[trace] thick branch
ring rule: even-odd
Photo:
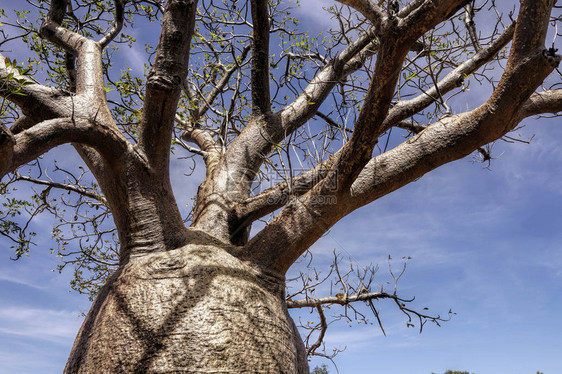
[[[222,147],[220,147],[208,131],[191,127],[183,132],[182,137],[183,140],[197,144],[203,152],[203,156],[206,167],[206,173],[207,175],[211,174],[218,163],[222,152]]]
[[[16,134],[25,130],[31,127],[36,124],[36,121],[34,121],[30,118],[25,115],[22,115],[13,123],[10,129],[12,133]]]
[[[248,256],[261,265],[284,273],[300,254],[340,219],[351,211],[412,181],[439,166],[467,155],[479,147],[501,137],[513,128],[522,107],[535,90],[552,71],[554,67],[543,53],[545,33],[552,5],[542,2],[538,5],[529,0],[523,0],[515,31],[514,43],[504,74],[489,100],[482,106],[469,113],[445,118],[392,150],[370,160],[353,184],[350,193],[338,191],[336,204],[332,201],[318,202],[318,198],[328,191],[323,182],[292,204],[288,206],[248,243]],[[368,136],[378,137],[375,121],[375,130],[366,127],[362,132],[356,127],[353,136],[359,133],[368,143],[374,140]],[[357,147],[361,147],[358,153],[364,156],[364,145],[359,142],[354,143],[350,141],[346,145],[349,156],[353,161]],[[379,97],[373,100],[380,103],[374,108],[376,113],[381,110],[381,105],[389,105],[387,96],[381,104]],[[450,14],[455,9],[446,4],[437,14]],[[272,242],[277,243],[275,250],[265,244]],[[351,172],[336,167],[337,171],[345,174]],[[423,5],[412,13],[409,17],[423,9]],[[439,7],[443,2],[429,2]],[[461,1],[454,6],[462,6]]]
[[[398,12],[398,17],[404,17],[408,15],[413,11],[418,8],[421,4],[425,2],[425,0],[412,0]]]
[[[4,175],[8,172],[15,170],[16,168],[33,160],[56,146],[67,143],[78,143],[91,146],[97,150],[106,157],[116,159],[123,153],[128,151],[129,144],[123,136],[112,128],[103,126],[84,119],[64,118],[59,118],[45,121],[37,124],[29,129],[22,132],[14,136],[14,140],[11,161],[0,170],[0,175]]]
[[[436,25],[445,20],[451,17],[460,9],[471,0],[433,0],[431,1],[425,1],[418,6],[412,8],[398,24],[404,34],[405,37],[413,37],[417,39],[416,35],[419,35],[420,30],[427,30],[431,29]],[[397,16],[402,16],[403,12],[399,12]]]
[[[400,68],[407,54],[417,39],[427,31],[446,19],[463,5],[465,0],[455,1],[435,1],[429,6],[423,5],[411,13],[403,23],[399,21],[398,26],[388,25],[384,33],[380,35],[381,44],[372,79],[359,115],[354,127],[354,131],[349,142],[343,147],[341,155],[336,162],[334,175],[327,177],[326,184],[331,185],[337,180],[336,184],[343,191],[348,188],[370,158],[372,151],[380,136],[385,131],[384,122],[392,99],[394,95],[396,83],[399,76]],[[424,20],[412,25],[412,19],[416,17]],[[318,192],[324,194],[323,190]]]
[[[188,67],[190,42],[193,34],[197,0],[172,0],[167,3],[163,18],[162,30],[153,65],[147,79],[145,99],[139,141],[139,145],[146,154],[150,164],[166,178],[168,174],[169,153],[176,110],[181,91],[181,85],[186,78]]]
[[[241,169],[257,171],[262,162],[264,156],[270,153],[272,147],[301,126],[316,114],[318,108],[329,94],[332,89],[345,75],[357,70],[362,66],[362,60],[358,59],[374,53],[378,44],[374,37],[374,29],[371,29],[346,48],[320,70],[298,98],[275,115],[251,121],[245,128],[228,150],[226,154],[226,159],[231,161],[232,165],[238,165]]]
[[[556,112],[560,110],[560,90],[532,94],[554,68],[542,51],[551,7],[544,3],[536,4],[532,1],[523,1],[516,26],[514,40],[507,66],[498,86],[488,101],[480,107],[470,112],[444,119],[430,126],[419,134],[390,151],[372,159],[361,173],[352,188],[353,198],[351,204],[355,209],[393,191],[445,163],[464,157],[476,149],[503,136],[517,125],[524,116],[537,114],[541,111]]]
[[[46,18],[42,24],[40,32],[41,36],[65,49],[67,53],[76,57],[76,93],[87,95],[104,102],[104,107],[101,114],[107,120],[112,117],[109,113],[109,109],[105,108],[106,104],[101,53],[102,45],[62,26],[61,24],[66,13],[67,8],[71,5],[69,0],[53,0]],[[72,56],[67,56],[67,61],[72,61]],[[73,73],[71,68],[68,73]]]
[[[362,64],[353,64],[350,68],[346,65],[373,43],[370,32],[362,36],[354,43],[350,45],[321,70],[299,98],[279,113],[254,116],[242,132],[231,145],[216,169],[216,173],[224,173],[208,180],[202,184],[202,191],[213,197],[210,202],[204,199],[198,200],[197,208],[194,215],[193,224],[203,230],[212,228],[216,233],[217,217],[223,217],[226,221],[231,213],[226,207],[233,202],[240,203],[249,195],[251,184],[265,156],[269,154],[274,144],[278,143],[315,114],[318,107],[345,72],[350,72],[358,69]],[[229,196],[228,201],[221,201],[219,191]],[[225,229],[221,236],[227,239],[231,236]]]
[[[371,21],[374,27],[378,28],[386,17],[386,16],[380,7],[375,4],[370,0],[336,0],[341,3],[349,6],[357,10],[364,16]]]
[[[341,79],[357,70],[363,66],[363,62],[366,57],[371,56],[378,50],[379,44],[375,36],[375,29],[371,28],[368,32],[361,36],[347,47],[338,55],[326,64],[324,68],[320,70],[299,96],[291,103],[289,104],[280,112],[284,130],[287,134],[293,131],[314,116],[320,106],[334,87]]]
[[[253,27],[252,62],[251,73],[252,97],[253,111],[264,115],[270,111],[270,91],[269,82],[270,78],[269,71],[269,42],[270,26],[267,0],[251,0],[251,8]]]
[[[551,90],[540,92],[534,93],[525,104],[521,113],[521,117],[524,118],[535,115],[550,113],[554,114],[557,113],[562,112],[562,88],[557,90]]]
[[[378,51],[379,41],[376,37],[376,31],[373,27],[346,48],[317,73],[310,83],[296,99],[279,112],[279,120],[267,120],[267,127],[258,121],[253,125],[247,126],[238,138],[232,153],[245,154],[247,159],[254,160],[270,152],[272,145],[279,142],[305,123],[309,119],[313,117],[332,89],[341,79],[362,67],[364,60]],[[446,1],[432,2],[403,10],[399,14],[407,16],[405,21],[398,24],[400,28],[396,33],[397,37],[410,39],[410,46],[414,45],[418,35],[441,21],[446,16],[461,8],[467,0],[457,0],[452,2]],[[252,165],[244,165],[245,168],[252,169],[261,163],[252,161]],[[401,30],[415,31],[414,35],[407,35]],[[246,149],[237,149],[239,145]],[[417,22],[420,18],[424,22]]]
[[[39,84],[27,76],[22,75],[16,68],[7,65],[5,57],[0,54],[0,95],[17,105],[22,111],[26,117],[25,121],[26,125],[22,122],[12,130],[15,133],[19,132],[21,127],[25,127],[32,123],[60,116],[71,104],[70,93],[57,89],[52,88]]]
[[[41,35],[50,41],[58,45],[70,53],[77,54],[81,44],[88,40],[85,37],[61,26],[64,17],[67,9],[70,3],[70,0],[52,0],[50,8],[44,21],[41,26],[40,33]]]

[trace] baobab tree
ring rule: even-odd
[[[316,307],[323,319],[322,304],[362,302],[384,297],[392,299],[401,310],[424,320],[440,320],[412,310],[395,294],[372,290],[367,276],[360,277],[361,287],[345,288],[345,275],[339,277],[344,292],[318,299],[286,300],[285,273],[339,219],[441,166],[476,152],[485,162],[491,159],[487,144],[505,137],[527,117],[562,111],[562,93],[551,80],[561,59],[554,45],[557,18],[555,0],[523,0],[506,15],[493,1],[441,0],[384,1],[344,0],[327,6],[326,13],[334,19],[334,27],[318,38],[307,34],[292,16],[289,1],[148,0],[144,1],[30,0],[31,11],[3,21],[16,36],[4,32],[4,44],[13,39],[29,46],[32,55],[24,66],[3,57],[0,61],[0,92],[3,98],[0,144],[2,191],[7,195],[15,182],[44,186],[28,201],[7,198],[8,213],[2,216],[2,234],[13,240],[17,256],[28,251],[31,240],[25,226],[12,218],[24,209],[50,212],[61,220],[53,231],[68,262],[88,271],[92,278],[78,270],[75,286],[97,294],[78,334],[64,372],[68,373],[173,372],[259,372],[308,373],[307,354],[316,349],[319,340],[306,348],[288,312],[288,306]],[[189,153],[205,164],[206,172],[189,217],[182,217],[170,183],[170,154],[176,151]],[[146,26],[153,21],[162,26],[156,48],[147,45],[146,75],[137,76],[118,62],[120,53],[137,40],[123,31],[135,24]],[[39,160],[45,152],[70,142],[94,178],[88,181],[85,169],[65,170]],[[474,108],[461,111],[455,103],[466,102],[470,84],[490,85],[492,93]],[[62,182],[40,176],[46,167],[68,174]],[[392,129],[401,129],[407,137],[397,145],[390,141]],[[66,200],[53,197],[57,189],[72,194]],[[73,238],[79,252],[64,252]],[[478,16],[486,18],[487,30],[478,28]]]

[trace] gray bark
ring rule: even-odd
[[[191,231],[193,240],[199,242],[165,252],[149,254],[134,260],[121,267],[99,294],[78,335],[64,373],[206,373],[213,372],[236,373],[309,373],[304,346],[288,313],[284,298],[284,278],[278,275],[268,274],[236,258],[220,243],[201,232]]]

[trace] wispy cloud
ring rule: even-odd
[[[292,11],[304,24],[320,28],[326,30],[332,26],[337,25],[337,22],[331,18],[329,14],[322,8],[326,8],[335,4],[335,1],[315,0],[306,0],[300,2],[300,7],[296,8]]]
[[[48,290],[50,287],[44,284],[40,284],[19,276],[7,273],[2,268],[2,272],[0,272],[0,281],[3,281],[21,285],[32,288],[44,291]]]
[[[142,75],[144,72],[144,64],[148,62],[146,53],[144,49],[135,42],[130,48],[125,51],[127,52],[122,54],[127,63],[132,69],[134,73]]]
[[[77,311],[30,308],[23,307],[8,307],[0,309],[0,333],[4,334],[28,337],[33,340],[38,339],[42,339],[50,342],[62,344],[67,344],[70,339],[75,336],[82,320]]]

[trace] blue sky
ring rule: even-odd
[[[468,157],[431,172],[419,180],[355,212],[341,221],[312,247],[317,267],[329,264],[334,249],[361,266],[380,264],[381,281],[386,279],[386,259],[390,253],[394,258],[411,256],[407,271],[400,283],[400,290],[405,297],[416,296],[416,305],[444,315],[451,307],[457,315],[439,328],[429,324],[421,335],[415,329],[408,329],[402,315],[385,303],[379,303],[387,337],[375,326],[363,326],[338,323],[331,326],[326,337],[327,347],[347,347],[335,360],[340,373],[428,374],[432,372],[441,373],[448,369],[466,370],[478,374],[535,374],[538,369],[546,374],[562,373],[562,360],[558,357],[562,349],[562,322],[559,317],[562,303],[562,150],[557,140],[562,138],[562,127],[559,119],[527,120],[524,128],[518,131],[522,138],[534,137],[530,145],[499,142],[493,148],[494,159],[489,170]],[[40,234],[32,254],[16,262],[10,260],[9,243],[0,238],[0,274],[0,373],[61,373],[82,319],[90,304],[85,296],[69,292],[70,273],[53,271],[59,260],[50,254],[49,231],[52,219],[42,215],[33,225]],[[191,178],[184,178],[182,169],[175,168],[172,177],[180,205],[187,203],[203,173],[200,167]],[[321,2],[309,0],[302,14],[309,16],[308,22],[317,26],[328,21],[318,13]],[[129,66],[142,68],[142,47],[126,55]],[[70,147],[53,151],[54,156],[64,153],[66,163],[79,162],[68,157]],[[314,359],[311,366],[326,362]]]

